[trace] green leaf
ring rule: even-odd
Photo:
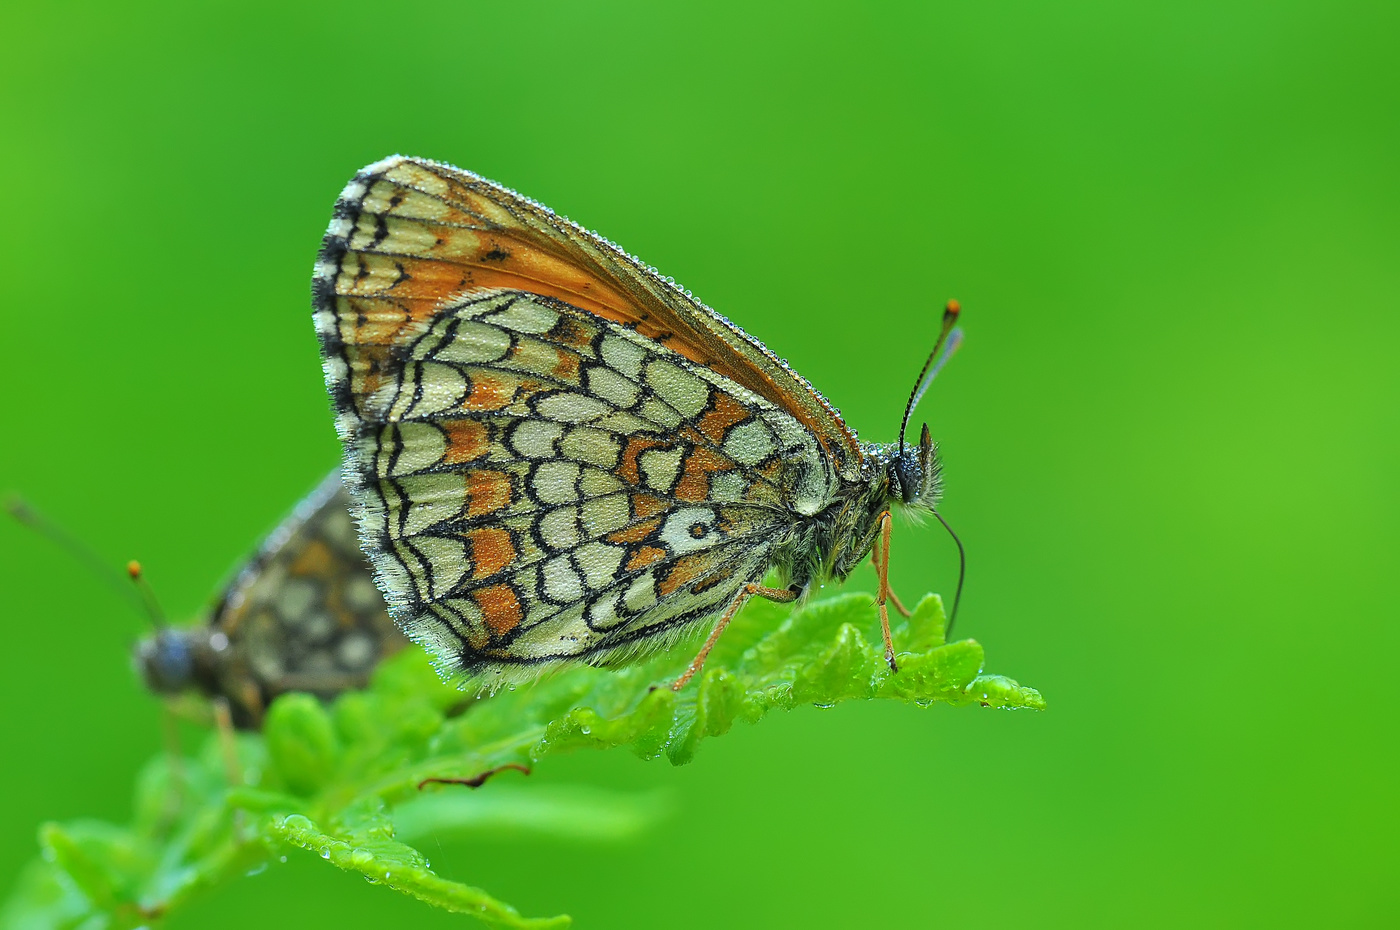
[[[424,856],[408,845],[393,840],[394,827],[383,806],[367,799],[341,814],[332,832],[325,832],[304,815],[295,814],[274,818],[266,823],[269,833],[294,846],[313,851],[340,868],[360,873],[373,883],[379,883],[449,911],[470,914],[491,926],[516,930],[540,930],[568,926],[571,922],[567,916],[539,919],[521,917],[515,909],[496,900],[482,890],[441,878],[431,871]]]
[[[196,758],[152,760],[138,782],[133,823],[123,826],[86,821],[45,825],[41,832],[42,859],[30,865],[3,914],[5,927],[128,928],[181,908],[192,896],[303,850],[391,889],[498,928],[567,927],[569,917],[526,917],[481,889],[438,875],[411,842],[415,836],[525,830],[604,842],[634,836],[661,815],[656,799],[532,787],[510,768],[530,768],[561,752],[624,747],[644,759],[666,758],[675,765],[691,762],[704,739],[724,734],[740,721],[754,724],[771,711],[868,699],[898,700],[922,707],[938,704],[1043,709],[1040,693],[1001,676],[983,674],[983,647],[971,640],[945,644],[942,602],[930,595],[892,631],[900,670],[893,674],[887,666],[872,597],[851,592],[795,609],[756,599],[741,613],[715,647],[703,672],[678,693],[668,687],[694,654],[684,646],[620,671],[580,668],[527,687],[476,698],[439,682],[422,651],[410,650],[383,664],[368,690],[346,694],[328,708],[307,695],[286,695],[273,703],[262,734],[238,734],[234,748],[248,784],[230,785],[220,741],[212,738]],[[478,791],[432,779],[478,780],[506,766]]]

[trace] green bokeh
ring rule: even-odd
[[[795,713],[714,741],[685,769],[604,753],[550,760],[538,779],[672,792],[676,815],[638,844],[602,846],[509,840],[424,847],[436,866],[534,914],[573,913],[583,928],[815,927],[961,925],[1374,925],[1397,919],[1396,585],[1400,306],[1400,7],[1386,3],[926,4],[765,9],[761,3],[395,6],[340,3],[36,4],[8,12],[0,43],[5,292],[0,313],[12,404],[0,446],[0,488],[21,491],[113,561],[139,556],[172,613],[194,614],[234,563],[337,459],[308,312],[309,267],[336,193],[357,167],[396,151],[449,160],[519,189],[619,241],[747,328],[817,384],[869,440],[888,439],[947,296],[963,300],[967,343],[924,407],[947,458],[947,514],[972,556],[960,632],[983,641],[994,669],[1042,689],[1051,710],[1037,716],[869,705]],[[160,745],[159,713],[124,659],[143,620],[51,546],[0,525],[2,608],[0,876],[32,856],[41,818],[126,818],[135,771]],[[462,925],[316,862],[295,861],[215,894],[171,927]],[[953,547],[935,527],[898,527],[891,565],[898,591],[951,590]]]

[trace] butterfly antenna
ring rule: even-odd
[[[953,338],[949,339],[960,313],[960,306],[957,300],[949,300],[944,310],[940,334],[932,350],[917,377],[904,413],[899,435],[899,444],[901,455],[904,451],[906,431],[914,410],[931,382],[948,358],[961,342],[961,334],[955,334]]]
[[[958,579],[953,606],[944,633],[945,643],[951,634],[957,616],[965,578],[966,560],[964,547],[959,538],[947,522],[937,510],[933,510],[934,515],[953,539],[957,547],[960,561]]]
[[[169,625],[165,615],[161,608],[152,588],[145,578],[142,566],[137,560],[130,560],[126,567],[127,573],[140,593],[142,602],[153,624],[157,629],[161,629]]]
[[[157,627],[165,626],[164,617],[147,585],[139,579],[140,569],[138,562],[128,563],[127,572],[138,582],[136,591],[118,579],[107,562],[87,544],[38,511],[18,495],[10,495],[5,502],[6,509],[13,518],[56,544],[115,590],[122,597],[148,616]],[[132,566],[136,567],[132,576]]]

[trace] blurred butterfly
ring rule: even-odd
[[[136,664],[150,690],[171,696],[192,690],[227,702],[235,726],[257,729],[272,699],[286,691],[304,691],[328,700],[343,691],[364,687],[379,661],[408,643],[388,616],[384,598],[376,588],[349,512],[350,503],[337,471],[332,473],[266,538],[257,554],[239,571],[214,608],[207,624],[190,627],[160,626],[156,634],[136,646]]]
[[[439,670],[487,690],[573,664],[614,665],[663,648],[706,627],[711,634],[674,689],[688,682],[741,605],[752,596],[792,602],[826,579],[844,580],[868,554],[876,564],[886,659],[896,669],[885,602],[895,603],[887,572],[892,507],[931,513],[940,493],[940,465],[926,425],[917,444],[904,441],[910,414],[931,379],[958,344],[956,302],[948,303],[940,336],[912,391],[896,443],[862,444],[825,399],[762,344],[609,241],[490,181],[445,164],[395,155],[362,170],[340,194],[313,276],[314,319],[362,539],[396,622],[435,657]]]

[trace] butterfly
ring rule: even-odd
[[[267,538],[222,594],[207,624],[189,627],[160,626],[155,635],[137,644],[136,665],[150,690],[169,696],[192,690],[228,704],[235,727],[258,728],[272,699],[286,691],[305,691],[328,700],[343,691],[366,686],[376,664],[408,643],[389,617],[384,599],[374,584],[372,571],[359,546],[357,531],[349,512],[351,503],[335,470]]]
[[[940,463],[926,424],[916,445],[904,442],[911,411],[959,341],[957,302],[948,303],[937,343],[914,385],[896,443],[862,444],[827,399],[758,341],[614,243],[495,183],[447,164],[396,155],[360,170],[338,198],[313,273],[313,316],[361,537],[395,621],[433,656],[443,676],[487,690],[575,664],[614,665],[647,655],[708,627],[709,636],[673,689],[684,687],[747,598],[795,601],[827,579],[843,580],[869,555],[876,566],[886,659],[897,670],[886,604],[907,613],[888,587],[891,509],[933,513],[941,491]]]

